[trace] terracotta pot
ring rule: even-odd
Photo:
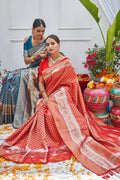
[[[113,106],[110,111],[110,116],[112,125],[116,127],[119,127],[120,129],[120,107],[114,106]]]
[[[113,102],[113,104],[120,107],[120,82],[116,82],[118,83],[115,83],[113,87],[111,88],[110,92],[111,98]]]
[[[107,110],[107,107],[109,103],[109,91],[105,88],[107,87],[101,87],[94,89],[86,88],[84,92],[84,99],[86,104],[88,108],[92,111],[104,121],[106,122],[108,120],[109,114]]]

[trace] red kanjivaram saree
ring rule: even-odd
[[[22,163],[46,163],[50,161],[54,162],[69,159],[70,159],[73,154],[81,164],[90,170],[99,175],[104,173],[111,169],[115,169],[116,167],[120,166],[120,133],[119,129],[108,126],[101,120],[90,111],[86,108],[75,71],[73,66],[68,58],[64,58],[62,61],[48,68],[43,71],[43,78],[45,82],[46,86],[46,92],[49,97],[46,108],[43,104],[43,100],[41,99],[38,101],[36,111],[34,115],[23,126],[18,129],[10,136],[4,141],[0,147],[0,156],[4,157],[9,160]]]

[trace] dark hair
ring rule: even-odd
[[[48,36],[47,36],[46,40],[49,38],[51,38],[55,40],[58,44],[60,43],[60,39],[58,38],[59,37],[53,34],[52,34]],[[60,52],[61,54],[61,55],[65,56],[64,53]]]
[[[46,26],[45,22],[41,19],[35,19],[33,23],[33,28],[36,29],[34,28],[38,27],[42,25],[45,29],[46,27]]]
[[[46,41],[49,37],[50,38],[54,39],[57,43],[60,43],[60,40],[56,35],[52,34],[48,36],[47,35]]]

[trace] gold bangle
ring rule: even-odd
[[[30,58],[32,62],[35,62],[35,58],[34,60],[32,55]]]

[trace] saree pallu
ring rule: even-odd
[[[38,70],[39,64],[42,59],[43,58],[38,58],[36,62],[30,64],[29,67],[25,68],[18,69],[11,72],[6,76],[6,80],[7,80],[6,84],[3,84],[0,94],[0,124],[6,123],[5,124],[14,122],[14,126],[17,128],[21,126],[25,122],[27,121],[34,112],[36,107],[36,103],[39,96],[39,91],[36,83],[38,75]],[[31,56],[37,52],[43,50],[45,47],[45,41],[39,45],[35,46],[28,50],[29,56]],[[32,91],[36,91],[35,98],[33,98],[34,95],[30,95],[34,92]],[[19,124],[17,123],[18,119],[17,114],[19,117]],[[15,74],[15,73],[19,71],[21,73]],[[23,106],[24,108],[24,115],[23,112]],[[31,108],[26,107],[27,105]],[[23,119],[24,117],[24,121],[23,123]],[[21,114],[21,116],[18,115]],[[17,105],[19,104],[20,106]],[[27,91],[28,89],[28,93]]]
[[[65,58],[64,60],[48,68],[43,71],[43,78],[45,82],[46,86],[46,90],[48,97],[47,106],[43,106],[43,98],[39,99],[37,103],[36,111],[32,117],[23,126],[18,129],[1,144],[0,149],[0,156],[4,157],[9,160],[22,163],[46,163],[50,161],[59,161],[69,159],[73,154],[81,164],[98,175],[100,175],[106,172],[111,169],[114,169],[120,165],[120,132],[118,128],[114,128],[105,124],[105,123],[90,111],[86,108],[75,71],[69,59]]]
[[[14,128],[18,128],[20,127],[29,120],[32,115],[34,114],[36,107],[37,100],[39,99],[40,93],[38,83],[39,63],[40,63],[42,59],[40,56],[36,61],[30,64],[28,68],[25,69],[20,71],[20,80],[18,94],[16,102],[15,110],[14,115],[13,122],[13,126]],[[28,52],[27,52],[30,57],[40,51],[43,51],[45,48],[46,47],[45,42],[47,40],[44,40],[41,44],[34,47],[28,50]],[[24,53],[26,52],[25,50]]]
[[[3,84],[0,94],[0,124],[6,123],[4,124],[11,123],[13,122],[13,118],[14,114],[15,106],[17,98],[18,91],[19,87],[20,74],[14,75],[14,72],[15,74],[17,70],[11,72],[4,78],[8,81],[4,84]]]

